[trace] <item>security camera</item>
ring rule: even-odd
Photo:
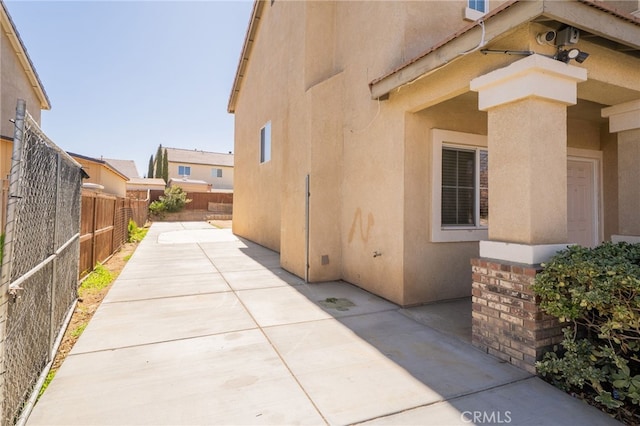
[[[554,31],[545,31],[547,32],[539,33],[536,37],[537,43],[541,45],[552,45],[556,37],[556,32]]]
[[[558,35],[556,45],[559,46],[563,46],[572,45],[578,43],[580,36],[579,30],[573,27],[567,27],[559,32]]]

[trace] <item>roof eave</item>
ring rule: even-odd
[[[419,56],[387,74],[369,83],[372,99],[384,98],[395,89],[413,82],[430,74],[462,57],[460,53],[476,49],[481,38],[482,29],[477,23],[483,20],[485,27],[485,45],[514,28],[542,16],[570,25],[634,48],[640,48],[640,31],[638,31],[639,19],[631,15],[624,15],[599,3],[589,0],[565,1],[561,2],[548,0],[528,1],[515,0],[501,6],[488,14],[480,20],[464,28]]]
[[[481,19],[461,29],[442,42],[437,44],[426,52],[385,75],[369,83],[372,99],[384,98],[395,89],[417,80],[462,57],[461,52],[472,51],[478,47],[482,39],[482,29],[479,24],[480,21],[484,22],[485,28],[484,44],[487,44],[504,33],[518,26],[539,16],[543,13],[543,1],[528,1],[522,2],[514,0],[492,11]]]
[[[265,1],[263,0],[255,0],[252,12],[241,53],[230,96],[227,111],[230,113],[235,113],[236,103],[246,69],[261,16]]]
[[[45,110],[50,110],[51,106],[50,101],[45,91],[42,83],[28,54],[23,42],[19,35],[15,25],[10,16],[3,1],[0,0],[0,25],[9,39],[11,45],[18,58],[20,63],[28,77],[30,83],[40,102],[40,109]]]
[[[129,177],[120,172],[109,164],[106,160],[98,159],[75,153],[67,152],[69,156],[78,158],[98,164],[105,167],[108,170],[119,176],[125,180],[125,181],[129,181]]]

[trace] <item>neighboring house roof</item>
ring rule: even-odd
[[[13,22],[3,1],[0,0],[0,27],[4,33],[8,38],[12,48],[16,54],[40,102],[40,109],[47,110],[51,109],[50,101],[45,91],[41,81],[29,56],[26,48]]]
[[[103,160],[107,162],[110,166],[126,176],[130,179],[136,178],[140,178],[135,162],[132,160],[125,160],[111,159],[103,158]]]
[[[205,181],[201,180],[195,180],[183,178],[170,178],[169,180],[169,184],[173,183],[177,183],[194,184],[209,185],[209,183]]]
[[[72,157],[77,158],[103,165],[105,167],[121,177],[128,182],[129,178],[128,177],[107,163],[106,161],[78,154],[69,152],[66,152]]]
[[[165,190],[166,184],[164,180],[160,178],[132,178],[126,182],[126,187],[128,191],[143,190]]]
[[[160,178],[142,178],[139,177],[135,178],[130,178],[128,182],[128,184],[136,184],[155,185],[159,185],[163,187],[166,185],[164,179]]]
[[[416,57],[411,59],[388,73],[369,83],[373,99],[385,98],[390,92],[400,87],[413,82],[461,58],[460,52],[470,52],[478,50],[491,41],[501,36],[516,26],[543,17],[586,30],[595,36],[620,45],[620,50],[629,53],[634,52],[640,55],[640,32],[631,28],[640,26],[640,18],[633,15],[624,13],[602,3],[590,0],[577,0],[573,2],[560,2],[551,0],[527,1],[513,0],[499,6],[477,21],[463,28]],[[605,13],[594,16],[595,9]]]
[[[233,84],[227,109],[229,113],[234,113],[237,99],[248,62],[253,45],[265,2],[259,0],[255,0],[245,39],[239,61]]]
[[[233,167],[234,163],[234,155],[230,153],[218,153],[195,150],[191,150],[174,148],[166,148],[166,154],[167,152],[169,162],[177,163],[196,164]]]

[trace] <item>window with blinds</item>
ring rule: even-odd
[[[442,193],[441,197],[442,209],[441,220],[443,225],[475,225],[474,215],[475,183],[475,152],[447,148],[443,148],[442,157]]]
[[[488,197],[488,163],[487,136],[440,129],[431,129],[432,155],[431,195],[430,238],[432,242],[449,242],[478,241],[488,239],[489,214]]]
[[[488,226],[488,155],[486,150],[478,149],[463,149],[443,146],[442,151],[441,207],[441,226]]]

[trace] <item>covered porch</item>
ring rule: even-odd
[[[640,217],[636,214],[640,201],[640,87],[640,21],[632,16],[622,16],[588,2],[510,2],[403,67],[371,83],[373,97],[402,103],[405,110],[406,149],[405,193],[408,224],[429,218],[423,234],[406,225],[405,237],[405,270],[424,264],[424,277],[418,271],[404,276],[407,293],[424,283],[443,259],[434,253],[447,253],[447,260],[465,256],[478,246],[470,268],[472,276],[473,343],[479,348],[534,373],[535,363],[548,347],[561,340],[560,324],[540,311],[531,287],[542,263],[569,244],[594,246],[606,240],[640,242]],[[416,208],[413,195],[425,190],[415,175],[421,173],[427,182],[425,204]],[[439,280],[458,274],[440,266]],[[433,260],[417,257],[418,247]],[[451,185],[447,172],[456,177]]]

